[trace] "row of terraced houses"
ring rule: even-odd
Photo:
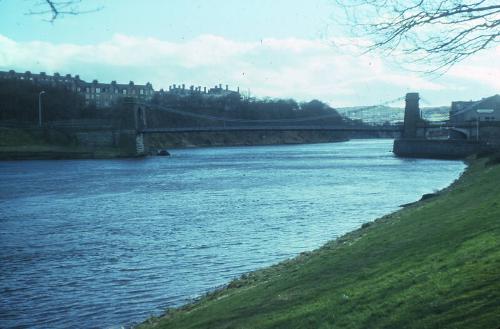
[[[110,83],[102,83],[95,79],[91,82],[87,82],[81,79],[79,75],[73,76],[69,74],[63,75],[56,73],[49,75],[44,72],[37,74],[28,71],[21,73],[12,70],[8,71],[0,71],[0,79],[7,79],[31,81],[36,84],[42,86],[47,85],[54,86],[58,86],[62,85],[71,90],[82,95],[85,99],[86,104],[94,104],[99,108],[110,106],[122,97],[130,97],[145,101],[151,100],[156,93],[161,96],[169,93],[181,96],[188,96],[195,93],[201,94],[210,97],[217,97],[226,96],[230,94],[239,94],[239,87],[237,91],[230,91],[227,84],[224,89],[221,84],[210,89],[191,86],[188,89],[184,84],[170,86],[168,91],[161,90],[155,91],[149,82],[144,85],[136,84],[132,81],[127,84],[121,84],[114,81]]]

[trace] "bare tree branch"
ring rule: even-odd
[[[366,37],[372,41],[372,45],[368,47],[367,51],[381,51],[387,54],[400,53],[410,57],[412,63],[423,63],[427,65],[427,71],[432,72],[446,70],[457,63],[478,52],[496,45],[500,42],[500,3],[496,0],[334,0],[344,8],[351,27],[351,32],[358,36]]]
[[[76,15],[90,13],[98,11],[103,7],[87,8],[82,5],[83,0],[39,0],[33,4],[34,9],[26,13],[29,15],[49,15],[50,17],[49,22],[53,22],[59,17],[66,15]]]

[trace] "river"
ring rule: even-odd
[[[246,272],[270,265],[321,245],[378,217],[398,209],[399,205],[418,200],[422,194],[446,187],[465,169],[463,162],[420,159],[397,159],[391,152],[392,140],[354,140],[349,142],[307,145],[208,148],[171,150],[172,156],[141,159],[0,162],[0,328],[117,328],[140,322],[153,314],[158,315],[168,307],[177,306]]]

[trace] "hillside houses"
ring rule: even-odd
[[[135,84],[132,80],[127,84],[120,84],[115,81],[108,83],[103,83],[96,80],[89,82],[82,80],[78,74],[73,76],[69,74],[63,75],[56,73],[49,75],[44,72],[37,74],[28,71],[21,73],[11,70],[7,72],[0,70],[0,79],[8,79],[30,81],[43,87],[44,85],[57,86],[63,85],[68,89],[80,94],[85,100],[85,104],[94,104],[98,108],[108,107],[112,105],[121,98],[128,97],[144,101],[149,101],[156,95],[161,97],[167,95],[178,97],[190,96],[195,94],[210,98],[214,98],[232,96],[239,96],[239,87],[237,91],[230,91],[227,84],[224,89],[221,84],[208,89],[200,86],[197,87],[191,86],[187,89],[184,84],[170,86],[168,91],[163,90],[155,91],[151,83],[142,84]]]

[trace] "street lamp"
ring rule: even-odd
[[[42,105],[41,98],[42,100],[42,95],[46,93],[45,91],[41,91],[39,94],[39,98],[38,119],[38,123],[39,127],[42,127]]]

